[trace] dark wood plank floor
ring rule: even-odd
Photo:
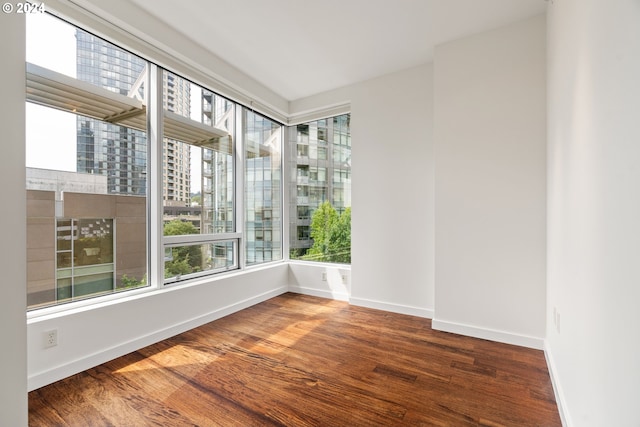
[[[352,306],[347,303],[294,294],[286,294],[29,393],[29,426],[315,426],[561,426],[544,355],[539,351],[434,331],[430,320]]]

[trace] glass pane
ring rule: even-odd
[[[180,132],[167,133],[167,120],[165,117],[165,137],[163,141],[163,179],[164,235],[205,234],[235,232],[234,215],[234,164],[231,144],[220,144],[216,141],[201,141],[195,142],[191,140],[191,129],[184,129]],[[164,109],[192,121],[195,126],[202,125],[219,128],[232,134],[234,127],[234,105],[229,101],[179,76],[164,70],[163,77]]]
[[[308,169],[308,177],[292,173],[290,186],[296,186],[297,197],[291,197],[290,214],[290,258],[316,261],[350,263],[351,182],[350,178],[351,160],[350,133],[350,116],[346,114],[326,120],[320,120],[297,126],[295,132],[291,131],[291,146],[296,148],[292,153],[292,170],[303,167]],[[300,150],[301,146],[309,148],[308,154]]]
[[[104,121],[104,98],[100,98],[100,92],[117,95],[129,103],[142,105],[146,80],[146,61],[103,40],[47,14],[30,14],[27,18],[27,61],[45,69],[29,68],[26,111],[27,264],[27,301],[30,309],[146,285],[147,264],[147,162],[146,117],[143,108],[138,108],[137,122],[120,125]],[[84,103],[96,103],[91,109],[84,110],[71,95],[50,86],[63,78],[74,77],[80,91],[87,82],[97,88],[79,93]],[[32,81],[44,72],[52,77],[50,85],[39,86],[38,99],[34,97]]]
[[[243,109],[246,164],[245,189],[246,229],[251,232],[245,236],[246,246],[246,261],[248,265],[282,259],[282,225],[281,214],[282,210],[281,183],[282,170],[281,164],[282,129],[279,124],[251,111]]]
[[[237,258],[235,254],[237,253],[236,245],[235,241],[222,241],[209,244],[197,244],[172,247],[166,249],[171,254],[165,254],[164,270],[165,282],[169,282],[183,280],[204,275],[238,268]]]
[[[146,81],[146,61],[117,46],[46,13],[26,14],[27,21],[26,36],[26,61],[53,71],[119,94],[142,99],[144,95],[144,85]]]

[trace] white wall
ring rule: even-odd
[[[434,303],[434,233],[433,100],[433,64],[425,64],[420,66],[314,96],[290,103],[290,114],[295,117],[306,112],[321,110],[325,106],[351,104],[352,166],[352,256],[349,300],[351,304],[432,318]],[[313,269],[307,265],[292,265],[292,290],[319,295],[337,294],[331,287],[317,279],[322,270],[321,266]]]
[[[288,281],[288,267],[286,263],[277,263],[269,266],[260,267],[182,287],[168,287],[154,293],[128,297],[123,301],[104,303],[55,315],[39,317],[28,322],[28,388],[32,390],[174,335],[219,318],[287,291]],[[58,329],[58,346],[44,349],[43,342],[44,331]],[[24,324],[24,310],[21,319]]]
[[[26,335],[25,315],[26,307],[26,212],[24,133],[25,129],[24,93],[25,81],[25,24],[24,15],[2,15],[2,35],[4,40],[0,45],[0,56],[2,60],[2,74],[4,81],[0,106],[0,129],[2,129],[2,166],[0,170],[0,180],[3,184],[3,205],[1,218],[3,243],[0,247],[0,269],[2,273],[0,305],[0,393],[0,426],[27,426]]]
[[[289,291],[304,294],[345,301],[349,301],[350,296],[351,266],[338,264],[327,263],[291,261],[289,264]]]
[[[438,46],[435,52],[435,240],[435,313],[434,328],[542,349],[545,330],[545,215],[546,182],[545,91],[545,17],[541,16]]]
[[[354,86],[351,101],[352,163],[352,288],[351,303],[360,305],[432,318],[434,304],[433,231],[434,200],[433,137],[433,66],[428,64],[365,82]]]
[[[640,426],[640,370],[640,80],[640,1],[560,0],[550,4],[548,10],[548,89],[549,95],[548,128],[548,277],[547,352],[568,426]],[[559,322],[554,322],[554,307],[559,316]]]

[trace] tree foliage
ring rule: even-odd
[[[351,209],[349,206],[339,217],[338,221],[332,227],[329,232],[328,255],[329,261],[341,263],[351,263]]]
[[[202,268],[202,254],[200,246],[195,245],[172,248],[172,259],[165,262],[165,277],[173,277],[200,271]],[[172,220],[164,225],[164,236],[176,235],[198,234],[198,229],[190,222],[178,220]]]
[[[310,235],[313,240],[313,245],[309,250],[302,258],[308,260],[347,263],[351,263],[351,208],[347,208],[340,216],[328,200],[322,204],[313,214],[311,221],[311,228]]]

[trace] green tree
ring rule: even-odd
[[[329,201],[324,201],[314,212],[312,216],[311,223],[310,237],[313,239],[313,245],[302,259],[324,261],[328,252],[329,238],[331,229],[338,220],[338,214]]]
[[[192,234],[198,234],[198,229],[190,222],[177,219],[166,223],[164,226],[164,235],[167,236],[179,235]]]
[[[327,251],[328,260],[332,262],[345,263],[351,263],[351,209],[349,206],[340,216],[329,231],[328,241],[329,240]]]
[[[340,216],[333,206],[328,202],[324,202],[312,215],[311,226],[311,237],[314,243],[307,253],[300,258],[307,260],[323,261],[345,263],[351,263],[350,249],[351,247],[351,208],[347,208]]]
[[[172,277],[199,271],[202,269],[202,253],[199,245],[172,247],[172,260],[165,262],[165,277]],[[198,234],[198,229],[190,222],[178,220],[172,220],[164,225],[164,236],[176,235]]]

